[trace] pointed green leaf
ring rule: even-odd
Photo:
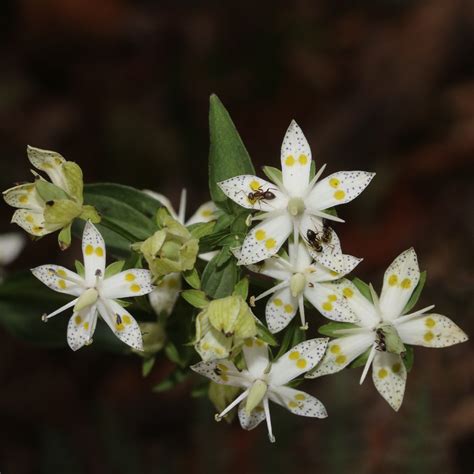
[[[416,287],[402,312],[402,314],[407,314],[416,304],[417,303],[422,291],[426,281],[427,271],[422,271],[424,272],[421,272],[419,281]]]
[[[70,247],[71,241],[71,224],[69,224],[62,229],[58,235],[58,242],[61,249],[61,250],[65,250]]]
[[[353,284],[357,287],[363,296],[371,302],[373,302],[369,285],[364,282],[358,278],[356,277],[352,279]]]
[[[205,293],[202,291],[192,289],[194,290],[185,290],[181,292],[181,296],[190,304],[194,307],[201,309],[206,307],[209,303],[209,301],[206,297]]]
[[[234,296],[239,296],[245,301],[246,301],[248,296],[249,282],[248,277],[244,277],[235,285],[233,293]]]
[[[183,276],[186,282],[193,288],[197,290],[199,290],[201,285],[201,282],[199,274],[196,268],[191,269],[193,270],[189,270],[182,273]]]
[[[142,363],[142,375],[144,378],[148,376],[152,369],[155,363],[155,357],[148,357],[150,358],[145,358]]]
[[[271,346],[277,346],[278,344],[277,340],[275,338],[271,332],[269,331],[267,327],[263,325],[259,320],[257,323],[257,337]]]
[[[411,346],[407,345],[405,346],[406,352],[402,355],[402,359],[408,373],[409,372],[410,372],[413,366],[414,360],[414,348]]]
[[[116,261],[110,264],[105,270],[104,277],[108,278],[117,274],[121,272],[124,267],[125,261],[121,260],[120,261]]]
[[[85,277],[85,269],[83,263],[78,260],[75,261],[75,266],[77,274],[83,278]]]
[[[352,323],[340,322],[332,322],[321,326],[318,328],[318,332],[323,335],[329,337],[336,338],[343,337],[337,331],[348,329],[358,328],[358,326]]]
[[[222,249],[206,266],[203,272],[201,282],[201,287],[204,292],[213,298],[219,298],[231,295],[240,276],[240,268],[236,265],[235,258],[230,258],[222,265],[220,266],[216,263],[222,258],[221,254],[226,250]]]
[[[280,169],[270,166],[264,166],[263,165],[262,170],[264,173],[269,179],[271,181],[277,185],[282,187],[283,185],[282,171]]]
[[[350,363],[348,367],[351,368],[357,368],[361,366],[365,366],[366,363],[368,359],[371,350],[370,346],[366,351],[357,357],[354,361]]]
[[[43,179],[36,179],[35,184],[36,189],[41,198],[46,202],[55,200],[66,199],[71,199],[68,195],[64,190],[53,184]]]
[[[210,222],[198,223],[187,226],[187,228],[191,234],[194,238],[200,239],[208,235],[212,234],[214,228],[216,224],[215,220]]]

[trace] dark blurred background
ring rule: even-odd
[[[340,211],[347,222],[337,227],[345,252],[364,257],[357,275],[379,286],[385,269],[397,254],[412,245],[417,249],[421,267],[428,270],[428,282],[418,307],[436,303],[437,311],[453,318],[468,334],[474,334],[471,266],[473,261],[472,160],[474,153],[474,2],[470,0],[404,1],[400,0],[257,2],[161,2],[149,0],[3,0],[0,4],[0,184],[2,189],[29,178],[25,144],[56,150],[83,167],[86,182],[108,181],[155,189],[177,201],[182,186],[188,187],[191,210],[207,198],[208,98],[215,91],[230,112],[256,165],[279,165],[279,149],[287,126],[293,117],[305,131],[318,165],[328,162],[328,172],[350,169],[377,171],[377,177],[363,195]],[[146,380],[140,376],[140,359],[88,351],[47,350],[22,342],[0,330],[0,471],[5,474],[42,473],[269,473],[469,473],[473,471],[474,396],[473,391],[474,357],[470,342],[444,350],[417,349],[403,407],[396,415],[376,392],[370,379],[360,388],[358,369],[307,383],[303,388],[319,397],[327,406],[330,418],[320,421],[302,419],[274,406],[272,412],[278,444],[268,444],[264,425],[249,433],[213,421],[214,408],[205,399],[191,400],[189,384],[157,396],[150,389],[172,369],[170,363],[159,362]],[[60,256],[54,236],[29,245],[9,271],[55,261],[71,264],[76,249]],[[2,205],[0,231],[13,230],[8,223],[13,210]]]

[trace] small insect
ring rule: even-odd
[[[309,246],[317,252],[319,253],[323,250],[321,237],[320,239],[319,234],[321,233],[313,231],[312,229],[308,229],[306,233],[307,242]]]
[[[272,191],[271,193],[270,188],[266,190],[260,188],[252,192],[249,192],[247,196],[249,200],[253,203],[255,203],[259,201],[272,200],[276,198],[276,196]]]
[[[381,327],[376,330],[377,339],[376,340],[376,348],[378,351],[382,351],[385,352],[387,348],[386,349],[385,335]]]
[[[323,221],[323,227],[322,232],[321,241],[327,244],[331,242],[332,236],[332,230],[328,225],[326,220],[324,218]]]
[[[116,323],[117,325],[121,325],[122,324],[122,320],[119,314],[116,314]]]
[[[220,368],[216,367],[215,369],[214,367],[214,373],[218,376],[220,376],[222,374],[222,370]]]

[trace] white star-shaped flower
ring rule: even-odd
[[[337,300],[333,303],[344,316],[344,321],[356,322],[357,328],[337,331],[342,337],[333,340],[329,343],[327,353],[322,361],[311,374],[306,374],[308,378],[316,377],[337,372],[344,368],[365,351],[370,350],[360,381],[362,384],[371,365],[373,381],[377,390],[394,410],[398,410],[402,404],[405,388],[407,372],[401,356],[405,350],[404,344],[436,348],[447,347],[467,340],[467,335],[447,317],[439,314],[428,313],[435,305],[429,306],[409,314],[404,314],[404,310],[421,277],[415,251],[410,248],[397,257],[386,270],[380,300],[371,286],[371,294],[373,303],[363,296],[354,284],[348,280],[332,284]]]
[[[320,361],[324,354],[328,341],[325,337],[305,341],[297,345],[274,362],[269,362],[268,345],[258,339],[247,339],[243,347],[243,353],[247,369],[239,371],[231,360],[220,360],[209,362],[201,362],[191,367],[196,372],[209,378],[216,383],[243,388],[243,392],[216,417],[218,421],[239,404],[238,414],[242,429],[251,430],[266,418],[269,440],[275,442],[273,434],[269,408],[269,399],[297,415],[320,418],[325,418],[327,414],[324,406],[318,399],[304,392],[287,386],[290,381],[310,370]]]
[[[84,260],[84,277],[77,274],[61,266],[53,265],[45,265],[32,269],[32,274],[50,288],[58,292],[75,296],[76,298],[57,310],[43,317],[44,321],[68,309],[73,307],[74,311],[68,325],[67,334],[68,343],[72,350],[76,350],[91,343],[99,314],[118,338],[126,344],[137,350],[143,350],[142,337],[138,324],[131,314],[115,300],[121,298],[144,295],[153,291],[151,271],[143,269],[128,269],[106,279],[105,275],[106,251],[103,237],[92,223],[87,222],[85,226],[82,241],[82,249]]]
[[[289,259],[277,256],[267,259],[262,266],[255,265],[247,266],[251,270],[266,275],[280,281],[278,284],[256,297],[255,301],[272,294],[271,298],[267,302],[265,314],[268,328],[273,334],[282,330],[291,322],[299,308],[302,329],[307,329],[307,324],[305,319],[304,302],[304,297],[323,314],[336,320],[347,316],[338,313],[338,308],[332,304],[334,297],[331,285],[327,283],[341,278],[350,272],[360,263],[361,259],[348,255],[342,255],[344,265],[341,274],[329,269],[314,261],[306,247],[301,241],[296,247],[294,243],[289,245]]]
[[[343,220],[330,214],[326,210],[353,200],[367,187],[375,173],[360,171],[349,171],[337,172],[318,182],[325,168],[324,164],[310,181],[311,151],[305,136],[296,122],[292,121],[286,133],[281,150],[282,180],[276,179],[274,184],[253,175],[242,175],[217,183],[223,192],[231,199],[245,208],[262,211],[262,215],[253,218],[263,221],[249,232],[242,245],[239,264],[248,265],[264,260],[276,254],[282,245],[293,232],[295,243],[299,235],[308,243],[313,257],[324,266],[338,272],[342,272],[344,264],[339,240],[334,230],[326,226],[323,220],[343,222]],[[314,239],[308,239],[308,230],[313,232]]]

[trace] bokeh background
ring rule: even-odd
[[[87,182],[116,182],[159,190],[177,202],[182,186],[188,189],[191,210],[207,198],[208,100],[210,93],[217,93],[231,114],[256,165],[278,165],[281,140],[292,117],[298,121],[310,143],[318,165],[328,162],[328,172],[354,168],[378,172],[366,193],[340,211],[347,223],[337,227],[345,252],[364,257],[357,275],[378,285],[387,265],[403,250],[413,245],[429,278],[418,308],[435,302],[439,312],[451,316],[469,335],[474,333],[472,287],[474,112],[474,3],[470,0],[399,0],[256,2],[182,2],[143,0],[5,0],[0,3],[0,182],[2,190],[28,177],[25,144],[56,150],[82,166]],[[398,415],[378,396],[370,380],[358,386],[359,369],[307,383],[305,388],[326,403],[330,416],[322,422],[295,417],[276,406],[272,411],[278,444],[269,445],[263,425],[251,433],[213,420],[214,408],[204,399],[191,399],[189,383],[158,396],[150,391],[171,369],[170,362],[160,361],[146,380],[141,377],[139,359],[90,351],[48,350],[15,338],[0,328],[0,471],[7,474],[40,473],[240,473],[469,473],[473,472],[474,418],[474,360],[471,342],[443,350],[416,349],[415,366],[409,376],[404,403]],[[78,246],[60,256],[54,237],[29,244],[10,272],[53,261],[71,264]],[[8,231],[11,208],[0,206],[0,231]]]

